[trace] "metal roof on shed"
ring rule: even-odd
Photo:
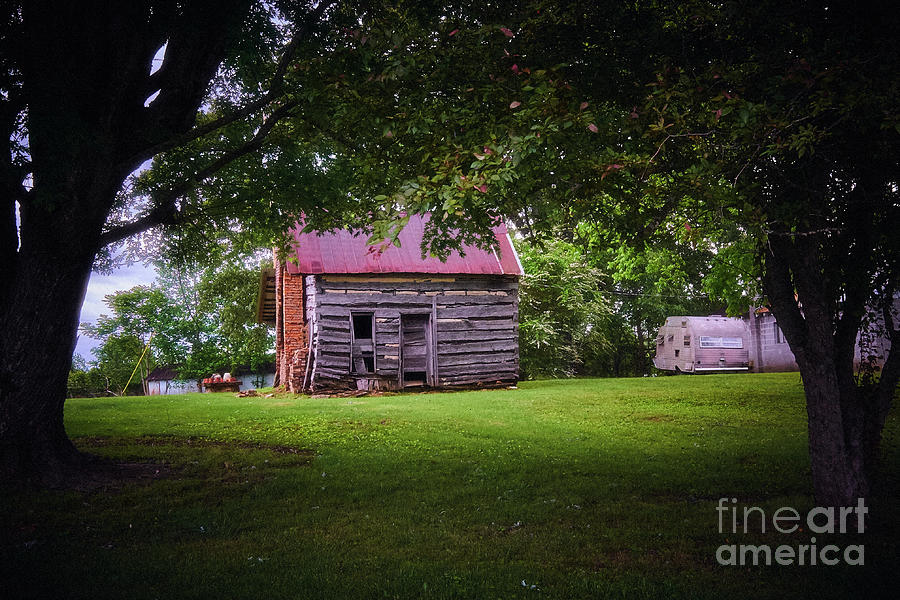
[[[382,250],[380,245],[368,245],[366,233],[341,230],[319,234],[318,232],[300,233],[300,225],[293,231],[294,243],[297,262],[287,261],[287,270],[292,273],[313,274],[366,273],[421,273],[446,274],[523,275],[522,269],[505,225],[501,224],[493,228],[495,242],[493,251],[486,251],[470,245],[464,245],[464,257],[454,250],[445,262],[433,257],[422,259],[420,246],[428,216],[413,215],[398,236],[401,246],[388,245]]]

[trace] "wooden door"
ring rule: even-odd
[[[401,332],[400,381],[402,387],[433,385],[432,352],[432,341],[430,333],[430,315],[413,314],[401,316]]]

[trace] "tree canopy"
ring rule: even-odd
[[[524,272],[520,287],[519,321],[521,370],[526,377],[569,377],[591,371],[584,367],[595,357],[609,352],[609,330],[613,324],[613,319],[601,289],[602,273],[590,265],[577,247],[569,243],[557,241],[540,248],[533,247],[524,242],[518,244],[517,248]]]

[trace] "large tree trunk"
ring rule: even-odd
[[[863,435],[865,428],[857,426],[867,417],[855,389],[842,389],[838,384],[833,362],[822,356],[821,362],[815,363],[806,360],[800,365],[807,403],[809,449],[814,493],[817,503],[824,506],[847,506],[856,504],[858,498],[868,497],[870,490],[869,471],[863,451],[864,444]]]
[[[90,274],[93,252],[75,249],[72,240],[47,239],[36,248],[19,257],[0,308],[0,318],[4,324],[0,336],[3,359],[0,365],[0,475],[3,479],[24,478],[48,485],[60,485],[70,478],[75,467],[85,463],[66,435],[63,423],[63,405],[77,330],[79,313]]]
[[[10,30],[22,52],[12,64],[21,73],[21,88],[15,90],[27,120],[27,132],[20,129],[16,118],[0,120],[9,139],[27,134],[31,170],[14,168],[9,159],[0,160],[0,251],[5,279],[0,298],[0,479],[25,478],[50,485],[72,481],[72,470],[86,462],[67,438],[63,423],[63,406],[80,311],[95,255],[102,245],[103,228],[124,179],[141,163],[163,149],[176,147],[190,130],[209,83],[250,6],[251,0],[224,0],[212,11],[206,3],[132,2],[107,5],[42,1],[24,3],[20,23]],[[174,197],[105,241],[114,241],[164,222],[161,217],[174,209]],[[152,58],[163,43],[168,43],[164,64],[151,76]],[[31,191],[21,184],[30,171]],[[156,91],[156,99],[149,104],[144,101]]]
[[[809,447],[814,492],[817,503],[824,506],[849,506],[870,495],[875,487],[881,459],[880,450],[881,437],[893,395],[891,390],[896,387],[896,376],[886,368],[878,385],[839,384],[838,369],[830,358],[820,354],[815,358],[800,363],[807,403]],[[807,348],[804,354],[817,356]]]
[[[93,37],[93,30],[79,31],[75,24],[80,15],[53,12],[53,6],[36,3],[27,7],[25,37],[31,45],[23,70],[23,90],[29,99],[27,115],[33,186],[29,193],[16,197],[19,206],[18,247],[5,264],[5,288],[0,294],[0,316],[4,325],[0,334],[0,477],[25,478],[49,485],[64,483],[75,466],[84,462],[66,435],[63,423],[63,406],[77,331],[79,313],[104,224],[123,181],[139,159],[122,160],[123,145],[110,129],[117,102],[104,94],[117,89],[115,83],[100,81],[100,76],[112,77],[119,62],[137,61],[141,53],[123,44],[121,56],[105,57],[96,53],[123,35],[116,22],[104,23],[113,30],[105,36],[97,31],[96,47],[78,47],[79,36]],[[103,28],[104,22],[90,27]]]
[[[821,280],[816,244],[809,240],[772,236],[766,253],[763,286],[773,312],[789,343],[801,372],[807,403],[809,451],[814,494],[817,504],[824,506],[850,506],[871,493],[878,466],[881,435],[900,374],[900,333],[894,330],[888,310],[885,334],[894,341],[893,350],[886,359],[880,380],[875,385],[859,386],[854,375],[854,348],[869,290],[847,291],[841,311],[831,304]],[[893,292],[891,287],[886,292],[887,306],[892,308]]]

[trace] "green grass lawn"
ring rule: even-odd
[[[717,499],[736,497],[740,506],[794,507],[803,515],[811,506],[804,399],[797,373],[528,382],[513,390],[348,398],[239,398],[226,394],[69,400],[66,406],[66,429],[80,448],[120,461],[160,462],[164,477],[88,492],[3,491],[0,521],[4,598],[684,598],[877,597],[895,580],[899,422],[894,410],[886,428],[884,482],[869,516],[870,531],[863,536],[819,535],[818,544],[865,544],[865,566],[719,566],[714,555],[722,543],[809,544],[809,533],[775,534],[718,532]]]

